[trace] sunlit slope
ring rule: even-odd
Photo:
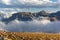
[[[8,40],[60,40],[60,34],[54,34],[50,33],[52,34],[46,33],[29,33],[25,32],[27,33],[15,32],[4,32],[0,31],[0,39],[3,40],[1,39]]]

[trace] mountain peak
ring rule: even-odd
[[[44,14],[48,13],[47,12],[43,10],[41,11],[39,12],[43,14]]]

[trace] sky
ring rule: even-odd
[[[60,11],[60,0],[0,0],[0,11],[3,12],[8,12],[6,13],[14,11],[15,12],[38,12],[42,10],[44,10],[48,12],[53,12]]]

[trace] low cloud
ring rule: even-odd
[[[36,20],[24,22],[22,21],[21,21],[16,20],[11,22],[7,24],[6,24],[2,22],[0,22],[0,29],[3,30],[13,32],[42,32],[55,33],[59,33],[60,31],[60,22],[59,21],[53,22],[48,21],[50,20],[44,20],[40,21]]]

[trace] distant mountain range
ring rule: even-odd
[[[1,21],[6,23],[10,23],[8,22],[12,21],[16,19],[20,21],[31,21],[35,19],[36,20],[46,19],[51,21],[55,21],[60,20],[60,11],[59,11],[55,13],[48,13],[45,11],[41,11],[36,13],[26,12],[20,12],[12,14],[13,15],[8,18],[4,18],[4,17],[1,13],[0,15]]]

